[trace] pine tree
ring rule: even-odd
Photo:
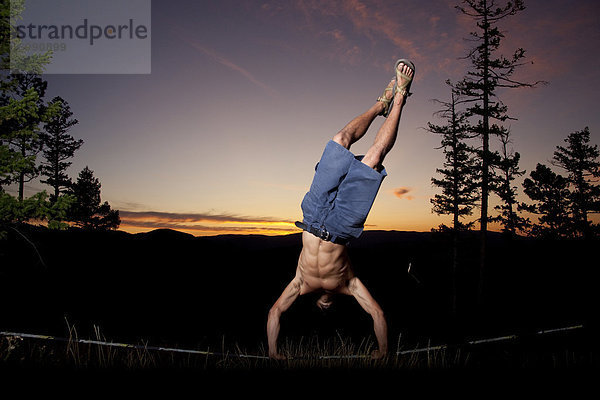
[[[36,99],[28,103],[28,112],[17,114],[17,118],[14,118],[9,125],[12,133],[6,141],[9,147],[19,154],[23,160],[29,161],[21,167],[15,170],[15,176],[14,180],[18,183],[18,197],[21,202],[24,198],[24,185],[39,176],[39,168],[37,168],[35,161],[39,152],[42,150],[43,144],[39,135],[41,123],[48,117],[46,107],[43,100],[47,86],[47,82],[37,75],[27,74],[17,74],[14,79],[17,81],[16,89],[12,94],[13,98],[17,101],[31,95],[31,99]]]
[[[101,203],[101,185],[98,179],[94,177],[93,172],[86,166],[79,174],[77,181],[72,186],[71,193],[76,199],[69,213],[69,219],[77,225],[85,229],[96,229],[100,230],[117,229],[120,224],[119,214],[118,210],[112,210],[108,202]]]
[[[2,186],[8,185],[15,182],[19,182],[21,174],[25,171],[31,171],[35,170],[35,155],[29,154],[24,156],[18,145],[21,140],[33,137],[33,132],[27,131],[21,131],[18,127],[27,124],[28,116],[37,114],[39,99],[39,94],[34,90],[30,90],[25,93],[22,98],[18,99],[11,98],[8,91],[10,85],[3,85],[0,95],[0,190],[2,190]]]
[[[44,53],[32,53],[21,45],[21,41],[16,34],[16,27],[23,16],[21,16],[25,9],[25,0],[0,0],[0,57],[1,69],[4,71],[11,71],[12,74],[27,73],[39,75],[43,73],[46,65],[50,64],[52,57],[52,51],[48,51]]]
[[[568,172],[568,181],[572,189],[570,194],[574,232],[588,239],[593,236],[593,227],[588,214],[600,212],[600,186],[593,181],[600,178],[600,163],[598,159],[600,154],[597,145],[591,146],[589,128],[585,126],[584,130],[571,133],[565,140],[567,147],[557,146],[552,162],[556,166],[563,168]]]
[[[489,193],[494,188],[490,185],[494,155],[490,150],[490,138],[494,136],[502,136],[506,134],[506,129],[498,124],[509,119],[507,108],[497,97],[496,89],[502,88],[534,87],[538,82],[532,84],[515,81],[511,78],[517,67],[521,66],[526,51],[521,48],[517,49],[510,58],[494,55],[499,49],[504,35],[497,26],[501,21],[522,11],[525,7],[522,0],[507,1],[499,5],[496,0],[463,0],[462,5],[455,8],[475,21],[477,30],[470,33],[472,39],[477,45],[468,52],[467,58],[471,61],[472,69],[461,82],[456,85],[465,96],[469,98],[472,104],[467,110],[469,115],[479,119],[473,130],[481,139],[482,145],[480,153],[481,167],[481,179],[480,192],[481,196],[480,233],[480,272],[478,290],[478,298],[481,305],[483,297],[486,257],[488,222],[489,218],[488,211]]]
[[[39,141],[37,136],[40,122],[50,116],[43,106],[42,97],[46,85],[39,76],[51,59],[51,53],[30,55],[23,49],[18,38],[14,35],[16,23],[24,9],[24,0],[0,0],[0,68],[3,72],[0,76],[0,237],[5,237],[6,228],[17,230],[18,223],[33,219],[38,220],[47,219],[49,227],[56,228],[65,227],[60,222],[70,201],[68,196],[53,204],[48,203],[46,192],[37,193],[29,198],[24,198],[24,183],[36,173],[36,156],[39,151]],[[5,192],[2,187],[15,182],[19,183],[18,199]]]
[[[69,160],[74,156],[75,151],[79,149],[83,143],[83,140],[76,140],[68,133],[71,128],[78,123],[77,119],[72,118],[73,115],[67,102],[60,97],[56,96],[47,107],[54,109],[53,115],[47,122],[44,127],[45,131],[40,134],[40,136],[44,145],[43,154],[45,161],[41,163],[41,173],[46,179],[40,181],[47,184],[53,188],[53,193],[50,197],[50,202],[55,202],[62,193],[71,186],[72,182],[66,172],[67,168],[72,164]]]
[[[0,76],[0,191],[4,191],[1,187],[19,181],[19,199],[23,200],[23,184],[35,170],[35,156],[39,150],[36,138],[38,128],[35,122],[42,118],[42,100],[45,84],[39,77],[51,58],[51,53],[37,54],[30,55],[25,51],[15,33],[15,26],[24,10],[24,0],[0,0],[0,68],[3,72]]]
[[[464,224],[460,222],[460,218],[470,215],[478,199],[477,188],[476,166],[473,157],[474,150],[465,142],[469,137],[470,127],[464,112],[460,112],[457,108],[461,101],[458,93],[452,88],[451,99],[448,103],[436,100],[443,108],[436,114],[446,119],[446,125],[440,126],[428,122],[428,131],[442,136],[441,145],[445,156],[444,169],[436,169],[437,173],[441,175],[442,179],[432,178],[432,184],[442,189],[442,194],[436,194],[431,201],[434,213],[453,216],[453,229],[457,231],[468,228],[471,224]]]
[[[517,192],[517,187],[513,185],[513,181],[526,173],[519,168],[520,154],[517,152],[513,152],[508,146],[510,142],[509,134],[501,137],[502,146],[501,150],[500,159],[496,163],[499,174],[497,176],[494,191],[503,202],[494,208],[501,213],[498,216],[490,218],[490,222],[499,222],[503,227],[503,232],[510,238],[515,237],[518,232],[524,232],[530,226],[530,221],[526,218],[520,216],[519,213],[522,207],[516,198]]]
[[[457,314],[457,287],[459,231],[468,229],[472,223],[464,224],[459,219],[470,215],[478,199],[476,169],[475,161],[473,157],[473,149],[464,142],[469,136],[470,128],[464,112],[460,112],[457,107],[461,102],[460,97],[449,81],[445,82],[452,88],[450,102],[436,101],[444,107],[435,114],[446,119],[446,125],[440,126],[428,122],[428,131],[442,136],[441,144],[445,157],[444,168],[435,171],[443,177],[440,179],[432,178],[433,185],[441,188],[442,193],[435,195],[431,202],[433,206],[432,211],[438,214],[453,215],[452,239],[452,313]],[[442,225],[442,230],[446,227]]]
[[[554,239],[568,237],[572,235],[572,227],[570,215],[571,206],[570,197],[570,193],[568,187],[568,180],[564,177],[552,171],[549,167],[538,163],[535,170],[530,172],[530,178],[526,178],[523,183],[524,193],[536,203],[530,204],[523,204],[523,208],[528,211],[535,214],[540,215],[538,223],[533,225],[531,229],[531,234],[537,237],[550,238]]]

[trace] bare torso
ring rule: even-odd
[[[269,313],[267,324],[267,332],[269,344],[269,357],[277,359],[287,358],[277,352],[277,338],[279,334],[281,314],[289,308],[299,295],[317,291],[322,292],[320,297],[317,301],[317,306],[325,311],[332,304],[331,295],[337,293],[354,296],[363,309],[372,316],[374,323],[374,331],[378,340],[379,349],[373,351],[372,358],[381,358],[387,351],[387,325],[383,312],[359,278],[355,276],[351,266],[346,246],[325,241],[307,232],[302,232],[303,248],[301,252],[295,276],[272,307]]]
[[[345,292],[347,289],[348,281],[354,276],[346,248],[346,246],[324,241],[308,232],[304,231],[302,236],[303,244],[303,248],[299,258],[298,269],[302,279],[302,283],[301,294],[307,293],[317,290],[323,290],[329,292]]]

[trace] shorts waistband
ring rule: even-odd
[[[295,224],[297,227],[301,229],[311,233],[315,236],[323,240],[332,242],[333,243],[342,245],[346,245],[349,241],[348,239],[344,239],[331,234],[332,233],[328,232],[324,226],[318,228],[314,226],[309,226],[300,221],[296,221]]]

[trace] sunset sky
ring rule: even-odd
[[[397,143],[384,162],[388,172],[367,222],[367,229],[426,231],[452,219],[432,214],[430,200],[437,191],[430,182],[443,161],[439,137],[425,131],[426,122],[442,123],[433,114],[439,108],[431,99],[447,100],[449,92],[444,80],[460,80],[470,65],[463,58],[472,44],[466,40],[475,23],[453,8],[460,0],[322,0],[226,1],[152,0],[152,56],[151,75],[46,75],[49,99],[58,95],[65,99],[80,122],[70,133],[85,142],[74,158],[69,174],[74,178],[87,165],[102,182],[102,198],[121,211],[121,230],[137,232],[166,227],[198,235],[233,233],[281,234],[299,232],[292,223],[302,218],[300,206],[325,143],[351,119],[371,106],[389,81],[396,58],[414,59],[417,71],[410,98],[402,116]],[[539,161],[548,165],[556,146],[570,133],[589,127],[594,145],[599,143],[600,121],[598,94],[600,63],[600,2],[593,0],[525,0],[526,10],[500,24],[506,35],[502,52],[508,56],[518,47],[526,48],[528,64],[514,76],[523,81],[547,80],[550,84],[536,88],[498,91],[499,97],[509,108],[513,148],[521,154],[521,168],[529,173]],[[351,147],[355,155],[366,152],[383,120],[380,116],[362,141]],[[28,185],[29,194],[49,187],[34,181]]]

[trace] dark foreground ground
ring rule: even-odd
[[[122,232],[51,231],[25,226],[18,228],[28,241],[13,231],[0,245],[0,331],[18,332],[158,346],[218,351],[230,356],[184,356],[155,351],[107,350],[98,346],[32,339],[0,337],[0,355],[3,368],[13,371],[153,371],[212,374],[285,373],[358,371],[362,374],[409,374],[418,371],[463,371],[474,374],[484,370],[523,371],[541,370],[564,371],[593,370],[597,365],[596,285],[596,242],[518,239],[510,241],[491,233],[483,303],[476,303],[478,244],[476,235],[462,237],[457,272],[457,313],[452,313],[452,271],[450,238],[438,233],[368,231],[349,248],[356,272],[382,306],[388,319],[392,355],[384,362],[377,363],[364,359],[318,360],[325,355],[367,355],[372,347],[372,321],[350,297],[339,297],[333,310],[323,313],[314,306],[315,297],[302,298],[282,317],[281,345],[297,359],[284,363],[243,359],[239,354],[265,355],[267,311],[293,275],[301,245],[299,234],[277,237],[255,236],[227,236],[196,238],[179,232],[162,230],[133,235]],[[447,344],[447,349],[396,356],[395,351]],[[465,347],[468,340],[515,335],[514,339]],[[541,330],[580,325],[584,328],[545,335],[536,334]],[[406,273],[410,262],[412,275]]]

